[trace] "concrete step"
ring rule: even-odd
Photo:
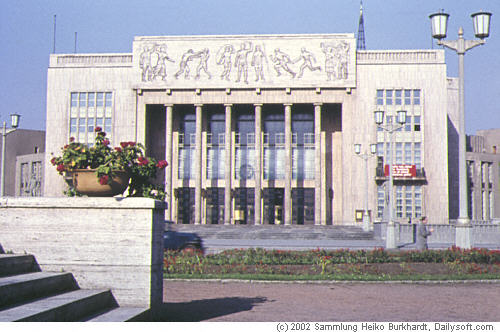
[[[82,320],[82,321],[93,322],[120,322],[148,320],[149,308],[121,307],[117,307],[119,308],[114,308],[105,312],[97,314]]]
[[[117,303],[109,290],[85,290],[81,289],[49,297],[33,302],[14,307],[6,310],[0,311],[0,322],[11,322],[15,321],[36,322],[69,322],[80,321],[82,318],[91,316],[94,312],[101,312],[109,308],[117,307]]]
[[[5,254],[0,254],[0,277],[8,276],[13,275],[24,273],[34,272],[41,271],[33,255],[27,255]]]
[[[34,272],[32,273],[28,273],[0,278],[0,309],[8,307],[16,304],[25,303],[35,299],[57,294],[67,291],[79,289],[71,273]]]
[[[295,241],[298,240],[326,240],[330,239],[339,240],[369,240],[374,239],[374,235],[373,231],[367,232],[363,231],[361,227],[355,226],[321,226],[299,225],[284,226],[284,225],[180,225],[174,225],[174,229],[181,232],[189,232],[196,233],[203,239],[225,239],[230,240],[243,239],[262,240],[275,239]]]

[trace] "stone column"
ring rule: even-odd
[[[172,220],[173,216],[172,211],[173,205],[173,185],[172,181],[173,163],[172,157],[173,141],[173,105],[169,104],[166,104],[166,135],[165,140],[166,144],[165,151],[165,159],[169,164],[165,170],[165,189],[167,196],[167,208],[165,218],[168,220]]]
[[[483,176],[484,185],[483,200],[483,214],[484,218],[481,219],[485,220],[489,220],[491,219],[490,212],[490,194],[489,196],[490,190],[491,190],[489,185],[490,181],[489,174],[490,176],[489,170],[490,164],[486,161],[483,165],[482,171],[484,175]]]
[[[254,221],[256,225],[262,224],[262,211],[261,198],[262,185],[261,181],[262,177],[262,136],[262,127],[261,118],[262,108],[262,104],[255,104],[255,159],[254,164],[255,168],[254,175],[255,179],[254,200]]]
[[[201,224],[202,214],[202,155],[202,104],[195,104],[196,112],[196,123],[195,146],[195,224]]]
[[[231,224],[232,214],[232,208],[231,190],[232,186],[231,182],[232,160],[232,153],[231,155],[232,147],[231,136],[232,120],[231,118],[232,114],[232,104],[225,104],[225,138],[224,142],[225,154],[225,190],[224,199],[225,203],[224,214],[224,224]]]
[[[321,170],[322,172],[321,153],[321,108],[323,104],[319,103],[314,105],[314,124],[315,146],[315,211],[315,225],[321,225],[322,209],[322,194],[323,192]]]
[[[482,182],[483,184],[482,171],[482,162],[479,160],[474,160],[474,176],[475,182],[474,180],[475,185],[473,191],[473,197],[474,201],[473,205],[474,209],[471,213],[471,220],[482,220],[483,196],[483,189]]]
[[[292,126],[291,111],[292,104],[285,104],[285,170],[284,200],[283,212],[285,225],[292,225],[292,191],[291,187],[292,177],[292,131],[291,124]]]

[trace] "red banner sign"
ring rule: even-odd
[[[392,165],[392,173],[393,177],[416,177],[416,165]],[[387,178],[389,175],[389,165],[385,165],[384,172],[384,174]]]

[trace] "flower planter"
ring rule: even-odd
[[[125,191],[128,186],[130,177],[128,173],[124,171],[117,171],[113,172],[113,177],[109,180],[107,184],[100,184],[100,183],[95,170],[83,169],[79,170],[75,170],[67,173],[71,176],[73,187],[78,193],[92,197],[110,197],[121,194]]]

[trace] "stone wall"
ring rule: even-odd
[[[496,248],[500,242],[500,224],[480,224],[472,223],[472,228],[471,237],[472,247],[479,247]],[[429,224],[427,228],[434,228],[432,235],[428,237],[428,245],[437,244],[450,247],[455,245],[456,237],[456,227],[452,224]],[[398,224],[396,234],[396,238],[399,246],[405,246],[414,242],[414,237],[416,224]],[[386,235],[386,223],[374,223],[374,229],[375,237],[385,239]]]
[[[111,289],[120,306],[125,306],[154,308],[162,303],[162,270],[164,203],[147,198],[1,198],[0,203],[0,244],[6,252],[33,254],[43,271],[63,272],[72,272],[81,288],[92,289]]]

